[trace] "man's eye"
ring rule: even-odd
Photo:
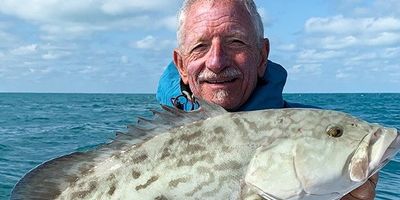
[[[195,46],[194,46],[191,51],[191,52],[196,51],[200,51],[206,48],[206,45],[204,44],[199,44]]]
[[[240,46],[247,44],[241,40],[237,39],[234,39],[229,42],[231,45],[235,45]]]
[[[233,40],[233,43],[238,43],[245,44],[243,41],[239,40]]]

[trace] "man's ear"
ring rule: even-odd
[[[188,78],[187,69],[183,66],[183,62],[182,57],[178,49],[175,49],[173,54],[173,58],[175,66],[176,66],[178,71],[179,71],[180,76],[183,82],[183,83],[188,84]]]
[[[259,77],[263,77],[266,69],[267,67],[268,59],[270,48],[270,44],[268,38],[264,38],[261,51],[261,62],[259,67],[258,68],[258,75]]]

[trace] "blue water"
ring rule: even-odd
[[[124,131],[127,124],[134,124],[136,116],[151,116],[149,109],[155,109],[159,107],[154,95],[122,94],[20,94],[0,93],[0,199],[8,199],[13,186],[27,171],[46,160],[75,151],[85,150],[100,144],[111,141],[116,131]],[[289,94],[284,97],[294,102],[304,103],[330,109],[334,109],[344,111],[369,121],[379,123],[400,129],[400,94]],[[378,194],[377,199],[400,199],[400,154],[381,171],[377,190]]]

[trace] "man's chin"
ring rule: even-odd
[[[222,107],[227,110],[234,110],[238,108],[240,106],[239,103],[236,98],[232,97],[227,91],[223,90],[219,90],[215,92],[214,92],[211,98],[205,100],[209,100],[208,101],[221,106]]]

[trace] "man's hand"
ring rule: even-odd
[[[376,173],[376,174],[370,177],[367,182],[362,185],[343,197],[341,200],[373,200],[375,197],[375,190],[378,179],[378,173]]]

